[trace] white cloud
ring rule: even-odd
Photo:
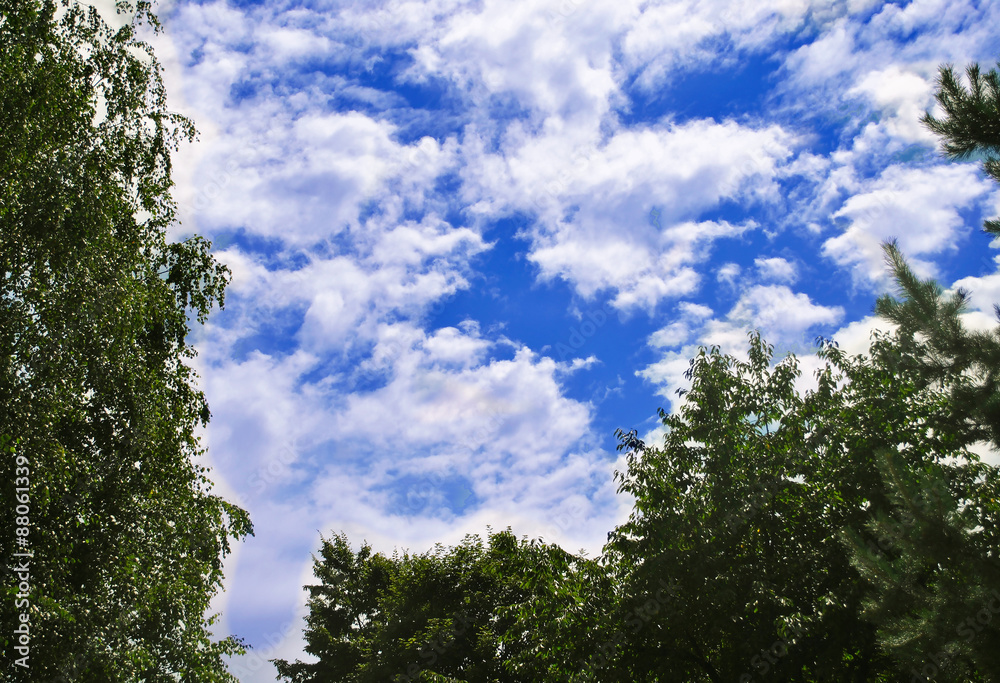
[[[435,221],[420,224],[408,223],[389,229],[372,229],[367,235],[366,253],[332,257],[314,251],[300,256],[301,267],[268,267],[261,261],[266,258],[234,247],[219,252],[218,257],[234,272],[229,297],[239,311],[240,320],[229,325],[229,345],[237,342],[231,335],[249,336],[281,316],[302,317],[296,336],[304,348],[316,352],[365,344],[372,339],[379,321],[393,315],[418,316],[434,302],[467,286],[464,274],[469,257],[487,248],[477,233],[465,228],[452,228]],[[213,327],[220,340],[227,334]],[[215,353],[225,355],[225,348]]]
[[[844,312],[840,306],[824,306],[813,303],[808,295],[794,292],[785,285],[758,285],[748,288],[727,315],[724,324],[710,323],[703,337],[706,343],[713,343],[732,349],[728,341],[737,329],[743,336],[748,328],[760,329],[764,338],[777,345],[800,341],[806,331],[817,326],[829,326],[837,323],[842,319]]]
[[[694,331],[704,325],[706,319],[710,318],[714,312],[708,307],[690,302],[682,302],[677,306],[679,318],[673,322],[651,334],[648,340],[649,345],[656,348],[665,348],[681,346],[687,342]]]
[[[729,262],[724,264],[717,269],[716,274],[717,281],[731,286],[735,285],[737,279],[742,271],[741,266],[738,264]]]
[[[683,321],[675,321],[660,329],[650,335],[648,342],[650,346],[659,348],[680,346],[685,343],[689,339],[691,332],[688,325]]]
[[[840,76],[855,68],[860,58],[855,43],[854,24],[846,19],[841,19],[829,30],[816,40],[799,48],[789,55],[786,61],[786,67],[793,75],[796,82],[801,86],[819,82],[835,81]]]
[[[845,142],[829,156],[828,180],[821,182],[813,201],[798,206],[798,215],[814,233],[820,233],[829,216],[839,208],[843,191],[851,194],[866,191],[864,179],[894,164],[912,165],[914,159],[932,154],[939,141],[919,122],[922,115],[933,103],[934,84],[941,64],[954,64],[961,68],[973,61],[988,65],[995,59],[995,37],[989,28],[1000,19],[1000,5],[962,0],[917,0],[903,4],[881,3],[867,21],[858,21],[845,17],[836,21],[833,26],[785,57],[784,70],[787,77],[776,85],[788,115],[822,120],[834,126]],[[855,269],[855,276],[866,280],[866,275]],[[929,264],[923,264],[926,273],[933,272]]]
[[[777,282],[790,284],[795,282],[798,277],[797,266],[792,262],[780,257],[775,257],[765,258],[761,257],[755,259],[755,264],[758,270],[760,277],[765,281]]]
[[[934,103],[934,86],[927,77],[903,69],[896,64],[883,69],[869,72],[863,75],[856,85],[846,93],[847,96],[862,95],[891,119],[884,123],[890,137],[907,142],[922,142],[932,146],[937,142],[936,136],[920,123],[920,118]]]
[[[779,127],[752,128],[731,122],[701,120],[679,125],[667,125],[616,132],[605,144],[582,148],[578,139],[554,134],[531,135],[514,127],[506,139],[505,162],[477,163],[479,174],[466,180],[470,201],[482,198],[474,207],[486,216],[518,211],[535,213],[539,219],[526,233],[533,243],[528,257],[539,266],[542,278],[564,278],[586,299],[603,290],[615,291],[615,307],[652,309],[661,299],[682,297],[697,290],[700,278],[693,268],[707,260],[713,241],[738,235],[757,226],[750,222],[736,225],[723,221],[698,221],[698,217],[724,200],[751,202],[768,201],[778,193],[773,180],[791,151],[792,138]]]
[[[561,364],[516,345],[512,359],[490,359],[487,353],[511,342],[484,338],[474,322],[429,333],[407,323],[380,324],[375,331],[376,346],[356,374],[376,378],[375,387],[344,394],[336,386],[345,379],[323,374],[321,358],[300,351],[282,359],[256,351],[241,361],[199,365],[215,417],[207,437],[215,474],[254,517],[258,536],[243,544],[227,575],[227,593],[220,605],[235,620],[253,614],[270,625],[292,618],[291,606],[301,609],[310,553],[319,541],[315,531],[346,530],[354,542],[366,537],[388,552],[396,545],[422,550],[439,541],[457,541],[464,532],[483,532],[488,523],[499,529],[511,523],[517,531],[597,552],[607,531],[622,515],[611,477],[612,458],[592,445],[592,406],[564,396],[559,376],[584,371],[594,360]],[[448,507],[448,490],[457,484],[468,487],[474,504],[468,509]],[[302,639],[291,633],[272,651],[293,656]],[[250,672],[250,661],[238,665]]]
[[[670,80],[672,74],[685,66],[722,60],[733,62],[740,50],[757,51],[786,35],[797,32],[809,25],[823,27],[845,11],[854,12],[864,11],[866,3],[851,2],[846,9],[843,4],[808,0],[765,0],[751,3],[722,0],[680,0],[672,2],[646,3],[639,6],[638,13],[626,32],[623,44],[624,60],[629,72],[640,72],[639,82],[649,89]],[[711,40],[724,38],[732,43],[723,50]]]
[[[412,147],[393,142],[394,126],[358,113],[305,113],[255,108],[248,117],[238,117],[220,136],[201,149],[207,158],[191,176],[196,187],[182,193],[186,205],[197,211],[197,219],[185,217],[203,231],[243,229],[252,234],[293,244],[308,244],[329,236],[363,229],[358,217],[365,205],[377,202],[381,213],[371,218],[388,224],[397,219],[405,202],[435,210],[426,204],[425,194],[433,188],[433,181],[453,163],[455,143],[439,144],[428,137]]]
[[[719,346],[721,351],[742,358],[746,356],[748,330],[759,329],[764,340],[775,347],[775,355],[778,359],[790,350],[802,355],[812,349],[806,342],[807,333],[817,327],[829,327],[840,322],[844,314],[842,307],[817,305],[805,293],[795,293],[785,285],[756,285],[746,289],[724,319],[708,319],[704,316],[697,332],[697,344],[690,344],[678,350],[665,352],[662,358],[636,373],[658,388],[658,394],[674,402],[677,389],[686,389],[690,384],[684,377],[690,359],[697,351],[697,346]],[[676,346],[660,343],[662,341],[674,341],[680,337],[679,331],[668,327],[650,337],[649,344],[655,347]],[[692,329],[684,331],[690,335],[696,330]]]
[[[855,21],[846,17],[839,19],[815,40],[788,54],[785,65],[796,85],[807,90],[814,87],[829,87],[842,92],[845,85],[866,89],[862,83],[880,88],[883,97],[889,97],[884,87],[905,89],[907,102],[922,89],[912,76],[925,80],[935,74],[939,64],[989,60],[993,36],[989,28],[1000,12],[993,4],[982,5],[968,0],[915,0],[902,5],[883,3],[868,21]],[[897,69],[907,82],[894,85],[884,82],[884,78],[893,76]]]
[[[944,294],[950,295],[960,288],[968,294],[968,306],[969,310],[961,315],[961,320],[966,329],[970,330],[995,333],[998,328],[998,320],[995,306],[1000,304],[1000,267],[994,272],[980,276],[971,276],[959,279]],[[1000,266],[1000,256],[993,256],[992,260],[996,265]],[[990,457],[1000,457],[994,453]]]
[[[330,426],[339,436],[366,435],[372,446],[384,446],[387,439],[406,443],[418,455],[423,447],[433,447],[439,458],[464,475],[471,475],[476,466],[493,467],[469,457],[487,446],[507,454],[503,457],[528,457],[527,471],[546,466],[586,431],[590,416],[587,406],[563,398],[555,374],[560,368],[553,360],[534,356],[527,348],[517,348],[513,359],[478,363],[488,345],[473,328],[463,331],[447,328],[425,336],[416,330],[409,331],[412,342],[386,351],[383,357],[392,379],[383,387],[370,393],[350,395]],[[394,421],[399,425],[389,433],[382,430],[385,406],[394,406]],[[390,340],[394,325],[381,328],[382,337]]]
[[[682,302],[678,304],[678,310],[682,312],[686,317],[693,319],[700,320],[709,318],[714,313],[710,307],[704,305],[691,302]]]
[[[620,22],[623,9],[609,3],[590,3],[556,22],[561,3],[551,2],[486,2],[473,10],[453,14],[438,34],[414,52],[424,72],[444,75],[463,86],[475,97],[485,99],[498,92],[514,94],[521,104],[535,111],[540,118],[549,117],[564,120],[582,119],[595,124],[604,116],[617,89],[611,67],[612,36],[606,31],[608,23],[614,25]]]
[[[272,53],[274,59],[279,63],[306,58],[315,59],[320,58],[335,49],[334,43],[327,37],[310,30],[299,28],[267,26],[258,31],[256,38],[256,46],[266,46]]]
[[[935,271],[933,264],[925,258],[956,248],[960,237],[970,229],[959,213],[981,201],[992,188],[977,175],[976,169],[971,163],[921,168],[889,167],[877,178],[864,184],[864,189],[845,201],[834,217],[847,219],[849,226],[841,234],[823,242],[823,253],[841,266],[850,267],[857,281],[884,285],[888,280],[880,244],[889,238],[896,238],[904,254],[911,258],[913,266],[923,273],[933,275]]]
[[[867,316],[859,320],[850,322],[829,336],[829,338],[837,342],[840,349],[851,355],[867,354],[870,347],[872,333],[877,330],[885,332],[894,330],[896,326],[877,316]]]

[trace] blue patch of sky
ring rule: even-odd
[[[465,109],[464,97],[451,81],[431,76],[415,81],[405,75],[414,65],[413,56],[401,49],[367,56],[357,53],[347,60],[333,58],[302,61],[287,69],[277,72],[253,72],[246,74],[231,86],[229,97],[231,105],[238,105],[246,100],[254,99],[262,91],[281,97],[287,97],[305,89],[318,86],[330,89],[326,103],[332,111],[357,111],[377,119],[389,121],[396,126],[395,137],[400,144],[409,144],[429,135],[440,142],[459,133],[467,121],[462,113]]]
[[[560,319],[566,318],[573,301],[572,291],[562,281],[538,282],[538,268],[527,259],[529,242],[515,234],[528,223],[525,218],[507,218],[499,221],[484,233],[484,239],[492,243],[492,247],[475,257],[471,264],[471,287],[459,291],[432,311],[428,324],[430,330],[456,325],[466,319],[477,320],[483,328],[503,326],[505,335],[534,349],[554,343],[551,331]]]
[[[205,55],[205,51],[203,46],[198,46],[191,51],[188,58],[187,65],[192,66],[197,65],[201,63]]]
[[[567,363],[593,355],[602,362],[560,377],[567,398],[601,406],[594,414],[594,429],[604,448],[614,452],[613,432],[616,428],[633,426],[638,416],[652,415],[663,400],[655,395],[655,387],[635,376],[635,372],[656,359],[645,347],[648,335],[670,321],[666,315],[650,317],[640,311],[620,320],[619,313],[609,305],[609,293],[601,293],[591,301],[582,301],[562,279],[539,281],[537,266],[527,259],[528,241],[514,235],[528,224],[525,217],[499,220],[483,237],[494,245],[474,260],[471,286],[443,301],[432,310],[427,323],[429,330],[458,326],[464,320],[476,320],[483,330],[494,330],[544,356]],[[503,346],[497,346],[498,357],[504,358]]]
[[[647,124],[667,116],[678,123],[707,118],[718,120],[741,117],[748,113],[763,113],[766,93],[773,79],[778,65],[770,55],[743,53],[731,58],[722,69],[695,68],[677,72],[660,87],[648,90],[637,83],[638,73],[624,83],[623,90],[629,104],[617,111],[621,122],[627,126]]]
[[[460,191],[462,183],[462,177],[457,173],[452,172],[443,174],[439,176],[435,179],[434,192],[440,195],[447,196],[454,196]]]
[[[269,237],[253,234],[242,228],[234,229],[221,229],[212,233],[213,250],[219,251],[232,247],[236,247],[242,252],[254,255],[255,260],[268,269],[273,270],[283,269],[292,270],[297,270],[308,264],[310,258],[303,252],[286,250],[282,241],[279,237]]]
[[[306,64],[300,66],[298,75],[283,74],[280,78],[294,82],[301,79],[314,79],[316,73],[322,73],[351,85],[330,94],[328,105],[335,111],[355,110],[381,120],[386,120],[397,126],[394,137],[401,144],[411,144],[428,135],[440,142],[452,136],[458,136],[468,122],[469,103],[465,94],[454,82],[428,74],[416,81],[408,76],[414,65],[414,60],[407,47],[390,51],[373,53],[367,58],[342,62]],[[491,121],[529,120],[531,114],[530,109],[520,105],[516,97],[509,93],[501,92],[489,96],[485,113]],[[386,101],[370,101],[360,88],[385,94]],[[497,151],[503,126],[496,128],[490,151]]]
[[[257,352],[280,359],[295,351],[297,347],[296,335],[301,327],[305,310],[304,306],[275,309],[266,321],[259,318],[255,320],[252,330],[239,338],[232,346],[230,361],[240,363],[247,361],[251,355]],[[230,323],[230,315],[236,316],[224,310],[214,314],[213,322],[226,328]],[[241,322],[241,318],[233,318],[237,322]]]
[[[369,393],[377,391],[383,388],[389,384],[393,378],[394,372],[392,368],[388,366],[383,367],[359,368],[347,378],[347,382],[346,391],[350,393]]]
[[[537,269],[525,257],[527,243],[512,236],[519,226],[513,218],[485,236],[497,240],[493,248],[478,258],[474,285],[441,302],[429,320],[432,329],[474,318],[485,328],[503,328],[504,334],[537,350],[543,349],[554,358],[594,354],[605,360],[621,353],[620,338],[625,337],[635,356],[649,333],[670,321],[635,314],[626,324],[613,319],[577,350],[568,341],[582,323],[568,312],[572,309],[587,311],[588,303],[579,301],[561,280],[539,283]],[[681,72],[661,89],[646,92],[631,81],[624,86],[630,106],[617,112],[626,126],[649,124],[668,114],[678,122],[709,117],[717,119],[763,115],[768,104],[768,93],[781,69],[773,55],[794,48],[803,40],[802,36],[767,54],[742,53],[731,58],[723,69],[691,69]],[[413,64],[412,56],[403,51],[381,53],[378,59],[331,64],[301,64],[297,75],[281,74],[286,86],[319,72],[348,79],[351,84],[387,93],[407,105],[386,109],[344,93],[333,93],[329,102],[335,109],[356,109],[399,123],[398,141],[408,144],[428,134],[440,140],[461,130],[464,100],[451,83],[431,78],[418,83],[401,77]],[[826,154],[844,144],[866,124],[879,116],[862,101],[845,100],[834,110],[826,109],[809,120],[794,119],[800,131],[803,124],[815,126],[812,151]],[[807,266],[796,289],[810,295],[818,303],[830,305],[825,296],[830,290],[847,294],[847,299],[836,302],[847,309],[846,321],[869,313],[874,296],[868,291],[843,292],[843,271],[821,261]],[[617,384],[619,376],[627,383],[623,393],[635,394],[635,358],[611,366],[606,364],[582,371],[566,382],[572,397],[590,401],[596,387]],[[714,246],[712,263],[734,262],[742,265],[745,274],[754,271],[753,258],[768,252],[767,238],[757,229],[737,238],[718,240]],[[698,297],[722,315],[733,302],[732,295],[712,281],[713,272],[706,272]],[[528,116],[514,98],[498,94],[490,99],[488,114],[496,121]],[[726,203],[701,217],[738,221],[748,218],[746,208]],[[255,96],[261,74],[233,85],[233,100]],[[921,163],[928,150],[917,144],[896,156],[897,163]],[[440,177],[435,190],[442,195],[454,194],[460,185],[456,175]],[[384,384],[386,377],[355,378],[356,388],[371,390]],[[963,249],[955,257],[956,272],[969,274]],[[453,225],[462,225],[465,219],[457,208],[446,217]],[[993,267],[991,251],[981,259],[983,273]],[[273,250],[247,245],[259,254],[273,254]],[[259,340],[247,340],[247,349],[264,342],[262,333]],[[419,221],[418,211],[406,217]],[[785,231],[781,239],[786,244],[790,233]],[[378,209],[373,206],[366,210],[369,216]]]
[[[648,420],[655,415],[657,407],[670,408],[665,399],[657,394],[653,385],[638,376],[634,372],[647,365],[616,357],[609,352],[621,353],[621,349],[609,348],[608,344],[601,341],[611,340],[613,346],[628,346],[645,345],[646,335],[629,339],[628,333],[615,322],[609,325],[603,340],[597,340],[594,344],[595,355],[602,359],[601,363],[579,370],[565,378],[561,382],[565,395],[578,401],[590,403],[593,407],[591,429],[597,441],[595,445],[610,454],[614,453],[618,442],[614,435],[616,429],[645,431],[648,427]]]
[[[370,363],[374,346],[373,342],[361,341],[349,336],[337,344],[328,355],[310,369],[302,373],[297,380],[298,385],[323,386],[325,391],[332,391],[342,394],[375,392],[387,386],[394,378],[395,370],[390,363],[379,366]],[[294,351],[296,347],[290,339],[288,351]]]
[[[515,121],[530,122],[533,118],[532,110],[528,107],[520,104],[517,97],[511,92],[499,92],[491,94],[486,103],[486,114],[491,121],[503,122],[503,125],[496,126],[491,137],[489,152],[499,152],[503,132],[510,123]]]
[[[457,114],[462,108],[463,98],[451,82],[431,76],[415,81],[404,76],[414,65],[414,58],[406,50],[379,52],[377,59],[360,62],[317,64],[310,66],[311,70],[346,79],[353,85],[386,93],[401,105],[385,108],[376,103],[365,102],[347,90],[331,93],[329,103],[334,110],[357,110],[377,118],[387,120],[397,125],[396,138],[401,144],[409,144],[428,135],[440,141],[459,132],[465,121]]]
[[[346,228],[336,232],[330,232],[326,234],[317,242],[309,247],[309,251],[318,258],[327,259],[339,256],[358,255],[359,251],[356,241],[356,236],[351,229]],[[359,223],[363,224],[375,215],[378,209],[378,202],[373,201],[360,210]]]
[[[987,276],[996,272],[997,264],[994,258],[1000,254],[997,249],[989,246],[993,237],[982,230],[983,220],[997,218],[990,212],[982,212],[972,207],[959,211],[964,225],[968,231],[966,235],[959,233],[954,249],[944,251],[934,259],[940,269],[939,282],[946,286],[957,279],[973,276]]]
[[[795,257],[800,254],[820,254],[821,244],[829,235],[815,235],[796,228],[785,229],[773,241],[759,228],[737,237],[715,241],[711,262],[716,268],[705,271],[702,286],[697,299],[715,310],[717,318],[723,316],[731,309],[747,285],[758,277],[757,259],[780,257],[792,262],[797,268],[798,279],[793,283],[772,283],[787,284],[795,292],[807,294],[815,305],[840,306],[845,310],[844,322],[869,315],[874,301],[874,294],[868,290],[845,286],[845,280],[850,277],[843,269],[824,256],[803,260]],[[736,263],[742,269],[735,286],[716,281],[717,269],[727,263]],[[838,328],[842,323],[831,326],[816,326],[816,333],[828,333]]]
[[[384,214],[384,208],[380,200],[376,200],[372,199],[365,202],[359,207],[358,220],[359,224],[363,225],[370,220]],[[349,237],[350,233],[346,232],[340,233],[343,247],[353,249],[353,245]]]
[[[481,503],[467,478],[454,474],[439,474],[431,472],[417,475],[411,474],[397,475],[391,471],[388,476],[393,478],[386,483],[371,489],[377,493],[384,493],[387,497],[386,513],[407,516],[449,517],[453,515],[460,515],[469,509],[473,509]]]
[[[246,100],[251,100],[255,98],[262,84],[259,76],[252,75],[248,75],[235,82],[230,88],[229,99],[232,104],[237,105]]]

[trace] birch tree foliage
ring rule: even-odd
[[[213,494],[195,429],[210,418],[206,399],[195,386],[187,337],[192,321],[204,322],[214,304],[222,305],[228,271],[211,256],[209,242],[198,237],[170,242],[166,233],[177,217],[171,190],[171,152],[195,135],[191,121],[168,110],[158,60],[137,32],[159,26],[148,2],[118,3],[132,20],[115,30],[90,5],[49,0],[0,0],[0,361],[0,432],[9,442],[0,466],[4,515],[14,509],[15,459],[26,459],[30,484],[30,588],[25,607],[15,607],[19,584],[11,573],[4,573],[0,642],[6,655],[12,653],[14,623],[27,613],[30,626],[30,669],[3,663],[14,680],[131,681],[230,681],[222,657],[243,650],[239,640],[212,633],[216,617],[205,614],[211,598],[221,587],[223,561],[232,540],[252,532],[246,512]],[[13,527],[2,525],[0,549],[6,561],[18,550]]]

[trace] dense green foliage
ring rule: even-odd
[[[349,681],[380,683],[391,681],[478,681],[529,682],[533,678],[509,672],[503,665],[511,650],[498,639],[515,623],[512,615],[497,610],[500,606],[520,603],[525,593],[519,578],[532,547],[507,532],[489,533],[486,544],[475,536],[452,548],[439,547],[420,555],[398,554],[388,559],[365,545],[355,554],[343,535],[324,541],[314,568],[319,585],[308,586],[310,614],[307,619],[307,652],[319,658],[318,664],[276,662],[280,675],[292,681]]]
[[[380,680],[411,680],[483,683],[494,680],[643,682],[790,682],[945,681],[957,683],[1000,681],[1000,469],[982,462],[974,451],[984,446],[1000,451],[1000,328],[973,332],[961,322],[969,296],[961,291],[950,294],[913,274],[893,242],[884,249],[901,294],[880,297],[875,310],[896,330],[873,333],[868,353],[851,357],[831,341],[822,341],[814,388],[802,392],[798,358],[790,355],[774,364],[773,349],[752,332],[746,360],[704,347],[690,363],[690,388],[674,414],[660,413],[665,433],[662,445],[646,445],[633,432],[618,431],[628,468],[618,474],[619,490],[635,500],[631,517],[611,533],[600,559],[574,556],[553,545],[491,535],[488,552],[476,541],[415,558],[371,556],[366,546],[355,556],[343,536],[323,546],[306,634],[319,665],[278,663],[281,676],[299,682]],[[966,89],[949,68],[942,69],[938,99],[948,116],[923,120],[944,138],[945,155],[962,158],[982,153],[987,174],[1000,181],[1000,76],[971,67]],[[402,664],[415,657],[464,602],[476,605],[474,637],[452,640],[446,655],[406,672]],[[987,229],[1000,235],[1000,223],[987,222]]]
[[[628,471],[621,475],[620,489],[636,498],[634,513],[613,534],[606,550],[619,574],[623,592],[636,598],[651,594],[654,584],[665,579],[678,587],[673,617],[629,642],[622,652],[634,680],[728,681],[765,673],[787,681],[866,681],[880,665],[871,627],[860,620],[856,576],[836,535],[839,528],[859,525],[863,502],[880,499],[873,487],[874,464],[858,457],[857,443],[870,436],[880,439],[870,447],[891,443],[901,432],[891,415],[882,416],[837,390],[836,366],[827,367],[817,392],[802,398],[793,386],[799,372],[793,356],[770,368],[771,350],[753,335],[746,363],[711,348],[694,358],[689,373],[693,382],[678,413],[662,416],[667,433],[662,447],[648,447],[629,433],[621,436],[628,453]],[[843,391],[860,391],[858,372]]]
[[[753,337],[747,363],[711,350],[692,361],[692,387],[679,413],[663,417],[668,430],[663,447],[651,448],[625,434],[630,463],[621,488],[636,497],[635,513],[614,534],[607,551],[622,572],[625,593],[648,594],[652,576],[679,582],[678,612],[650,637],[659,654],[653,667],[645,668],[650,659],[640,656],[633,680],[721,680],[849,681],[896,680],[924,667],[932,654],[948,652],[950,665],[940,671],[938,680],[991,680],[997,668],[989,662],[1000,634],[991,618],[976,637],[965,642],[960,624],[990,602],[991,591],[1000,590],[996,572],[997,469],[984,464],[967,449],[979,440],[980,431],[970,419],[956,419],[946,386],[924,386],[912,369],[919,360],[904,349],[920,350],[903,332],[875,335],[868,354],[850,357],[828,342],[819,354],[827,362],[818,375],[818,388],[800,397],[792,385],[796,362],[791,356],[769,369],[769,350]]]
[[[879,299],[875,310],[898,326],[898,347],[886,364],[913,384],[905,406],[913,411],[909,416],[924,433],[923,441],[905,440],[898,447],[877,453],[881,479],[892,505],[869,522],[869,530],[880,542],[855,548],[854,559],[877,592],[869,601],[868,619],[879,625],[882,645],[919,671],[931,654],[938,660],[932,667],[959,680],[980,680],[969,672],[978,671],[982,680],[1000,680],[1000,624],[994,623],[994,614],[1000,614],[1000,471],[967,454],[965,449],[979,443],[1000,449],[1000,414],[995,359],[1000,359],[1000,327],[985,331],[967,331],[960,318],[966,307],[967,294],[960,290],[946,297],[935,283],[916,279],[893,244],[886,244],[886,255],[904,295],[901,301],[887,295]],[[910,407],[915,399],[936,407],[932,418]]]
[[[190,314],[203,322],[215,302],[220,304],[229,273],[209,254],[209,243],[197,238],[171,244],[165,235],[176,216],[170,192],[170,151],[195,133],[189,121],[167,111],[158,61],[135,31],[146,22],[157,28],[147,2],[118,4],[135,18],[121,29],[111,29],[92,7],[50,0],[0,0],[0,384],[0,434],[7,441],[0,464],[3,515],[8,520],[15,507],[15,462],[20,458],[29,490],[30,592],[18,599],[18,577],[4,574],[0,630],[8,680],[137,681],[227,681],[222,656],[242,649],[238,640],[213,638],[205,612],[221,583],[221,563],[232,539],[252,531],[246,512],[211,494],[194,429],[210,418],[205,397],[194,388],[187,335]],[[30,669],[14,665],[13,626],[23,613],[30,618]],[[0,550],[6,564],[19,549],[13,526],[0,526]]]

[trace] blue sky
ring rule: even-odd
[[[242,681],[274,680],[268,657],[300,658],[305,592],[320,535],[345,531],[354,542],[419,551],[494,526],[598,553],[608,531],[627,516],[631,503],[614,492],[616,427],[656,438],[656,408],[672,409],[688,360],[703,343],[742,353],[748,328],[760,328],[779,354],[801,355],[808,386],[814,337],[829,336],[855,351],[866,349],[873,299],[888,286],[878,244],[893,235],[919,272],[973,290],[972,325],[988,325],[991,303],[1000,300],[997,250],[977,228],[1000,209],[1000,196],[974,164],[944,162],[918,119],[931,106],[938,65],[993,64],[1000,51],[1000,4],[962,0],[877,1],[569,0],[378,2],[212,2],[161,3],[164,33],[155,38],[173,108],[193,117],[202,134],[176,156],[175,191],[183,221],[173,235],[206,234],[234,273],[225,310],[196,332],[197,366],[214,415],[204,436],[219,491],[249,508],[257,531],[228,561],[222,628],[246,637],[256,650],[233,664]]]

